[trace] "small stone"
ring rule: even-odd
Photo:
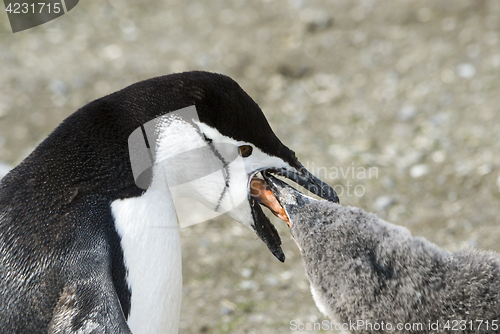
[[[468,79],[474,77],[476,73],[476,69],[473,64],[467,63],[462,63],[457,66],[457,74],[459,77]]]
[[[483,176],[488,174],[492,172],[492,168],[491,164],[486,164],[477,168],[477,172],[479,176]]]
[[[384,188],[389,189],[393,188],[395,185],[394,179],[388,176],[384,176],[381,180],[381,182]]]
[[[12,168],[8,165],[4,163],[0,162],[0,179],[2,179],[11,169]]]
[[[451,83],[454,81],[455,77],[455,73],[450,69],[443,69],[440,76],[442,81],[446,83]]]
[[[265,318],[266,317],[262,314],[253,314],[248,317],[248,322],[253,323],[260,323],[264,322]]]
[[[102,54],[101,54],[103,58],[112,61],[121,58],[123,55],[122,47],[116,44],[112,44],[107,46],[102,49]]]
[[[221,315],[227,315],[232,313],[234,311],[230,309],[225,307],[222,307],[220,310]]]
[[[52,80],[49,85],[49,89],[54,93],[59,95],[63,95],[67,93],[67,86],[63,81],[59,80]]]
[[[252,290],[258,288],[258,286],[256,282],[252,280],[246,280],[241,282],[240,281],[239,287],[243,290]]]
[[[431,156],[434,162],[438,163],[442,163],[446,158],[446,154],[442,151],[434,151]]]
[[[226,299],[223,299],[220,306],[220,311],[221,315],[227,315],[233,313],[234,311],[237,307],[234,303]]]
[[[398,114],[398,118],[402,121],[408,121],[412,119],[415,115],[417,110],[415,106],[413,105],[404,105],[400,110]]]
[[[279,280],[274,276],[268,276],[266,279],[266,283],[270,286],[275,286],[279,284]]]
[[[375,201],[373,205],[376,211],[383,211],[385,210],[393,204],[394,204],[394,198],[390,196],[379,196]]]
[[[293,273],[290,271],[285,271],[280,274],[280,275],[283,280],[288,280],[293,277]]]
[[[252,274],[252,270],[248,268],[244,268],[241,272],[241,275],[245,278],[249,278]]]
[[[411,167],[410,172],[410,176],[413,178],[419,178],[429,173],[430,170],[428,165],[424,164],[419,164]]]
[[[325,16],[319,16],[312,21],[307,23],[306,28],[306,29],[309,33],[313,33],[318,31],[323,30],[330,28],[333,24],[333,18]]]

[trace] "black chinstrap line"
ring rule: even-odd
[[[213,140],[200,132],[200,134],[205,141],[212,152],[221,162],[222,164],[222,168],[221,170],[225,181],[225,185],[218,200],[214,210],[217,213],[219,209],[222,201],[229,187],[230,178],[229,167],[228,169],[229,164],[220,153],[217,149],[213,143]],[[234,202],[233,205],[234,207]]]
[[[151,164],[152,165],[154,165],[154,159],[149,142],[144,125],[140,125],[141,129],[145,143],[149,156]]]

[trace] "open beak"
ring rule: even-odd
[[[277,259],[284,263],[285,256],[281,247],[281,240],[279,235],[275,228],[264,214],[260,205],[266,206],[279,218],[288,222],[288,217],[276,196],[279,192],[276,192],[274,180],[280,181],[269,174],[272,173],[288,178],[316,195],[329,201],[338,203],[339,199],[334,189],[313,175],[301,165],[299,169],[285,168],[273,168],[257,171],[253,174],[249,183],[250,190],[248,195],[249,199],[254,223],[253,227],[257,235],[262,240]],[[263,180],[256,177],[259,172],[262,174]]]
[[[285,220],[291,229],[293,227],[293,223],[295,216],[304,210],[304,206],[313,202],[316,202],[317,200],[300,192],[291,186],[268,173],[264,173],[264,178],[270,190],[277,200],[283,211],[283,213],[286,218]]]

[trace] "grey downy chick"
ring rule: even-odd
[[[412,236],[408,229],[383,221],[375,215],[354,207],[345,207],[336,203],[316,200],[304,195],[267,173],[266,180],[288,216],[293,238],[299,246],[314,300],[320,311],[339,324],[360,324],[347,328],[357,333],[382,333],[381,324],[394,333],[452,332],[457,333],[500,333],[500,254],[470,249],[449,253],[423,238]]]

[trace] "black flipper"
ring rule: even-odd
[[[110,334],[127,334],[131,332],[127,324],[118,298],[110,278],[108,277],[93,277],[78,281],[65,286],[54,310],[54,314],[48,329],[49,334],[75,333]]]
[[[115,286],[113,282],[112,267],[109,251],[110,246],[102,234],[95,235],[95,232],[86,225],[81,228],[71,251],[64,260],[65,282],[58,297],[48,328],[48,334],[70,333],[93,334],[132,334],[126,322],[126,317]]]

